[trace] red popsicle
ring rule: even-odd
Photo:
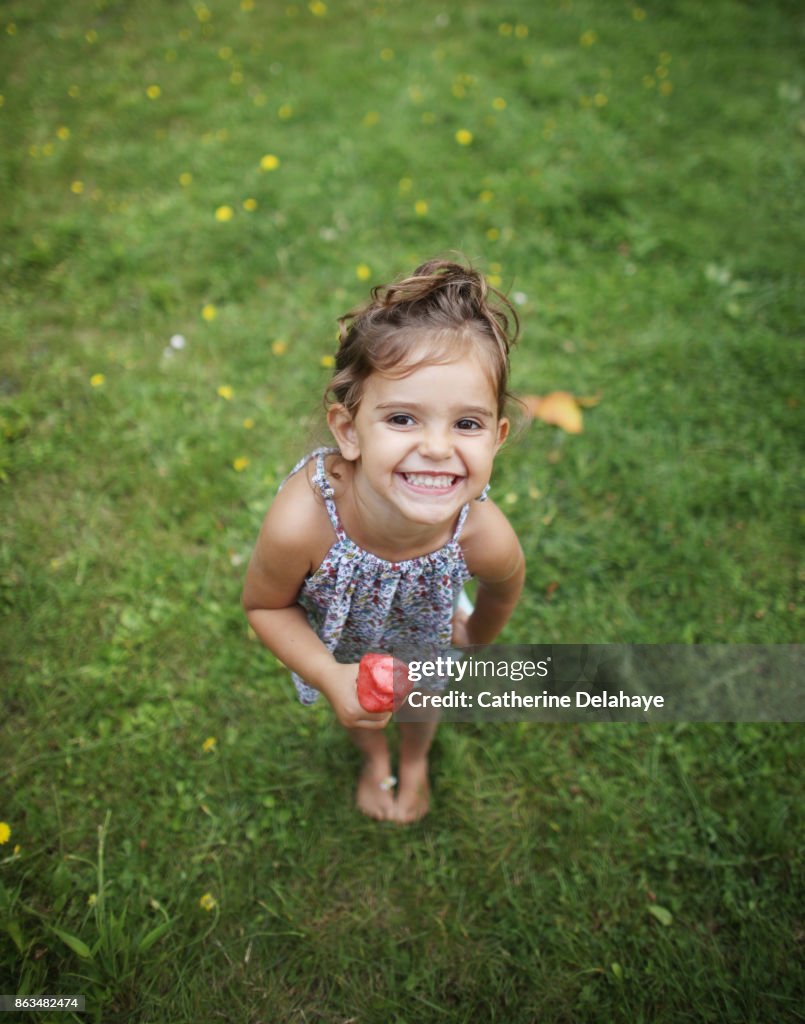
[[[358,701],[365,710],[375,713],[389,712],[398,709],[410,693],[413,684],[408,679],[407,664],[389,655],[369,652],[361,658],[357,682]]]

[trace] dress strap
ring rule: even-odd
[[[339,540],[345,539],[346,535],[339,518],[334,499],[334,491],[327,478],[324,461],[326,454],[337,454],[339,449],[327,448],[322,448],[314,451],[310,456],[316,458],[316,469],[312,480],[318,487],[322,496],[329,518]]]
[[[470,509],[470,502],[462,507],[452,540],[453,542],[457,541],[463,528]],[[486,485],[483,491],[475,500],[478,501],[487,501],[490,485]]]

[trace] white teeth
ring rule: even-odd
[[[446,474],[438,475],[412,473],[406,473],[405,478],[407,482],[415,486],[434,488],[446,488],[452,486],[455,476]]]

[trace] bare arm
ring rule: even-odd
[[[280,494],[266,516],[247,570],[242,599],[248,621],[263,644],[271,650],[281,662],[322,693],[332,705],[340,722],[346,727],[383,728],[391,716],[366,712],[358,703],[356,690],[357,666],[338,663],[313,630],[297,599],[302,583],[313,567],[316,550],[321,548],[322,530],[326,541],[327,520],[323,510],[316,504],[305,479],[292,478]]]
[[[497,637],[513,613],[522,590],[525,578],[525,559],[519,542],[510,524],[501,511],[491,502],[477,507],[476,520],[466,539],[465,558],[469,571],[479,579],[474,611],[468,618],[463,619],[459,616],[455,625],[454,642],[470,645],[490,643]]]

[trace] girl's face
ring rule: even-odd
[[[490,479],[494,457],[508,433],[508,421],[497,417],[497,397],[488,372],[476,354],[470,352],[452,362],[420,366],[401,378],[374,372],[366,381],[358,411],[353,416],[342,406],[333,406],[327,419],[344,457],[357,463],[354,485],[361,490],[361,499],[379,515],[400,515],[407,521],[424,525],[443,525],[452,521],[465,503],[479,496]]]

